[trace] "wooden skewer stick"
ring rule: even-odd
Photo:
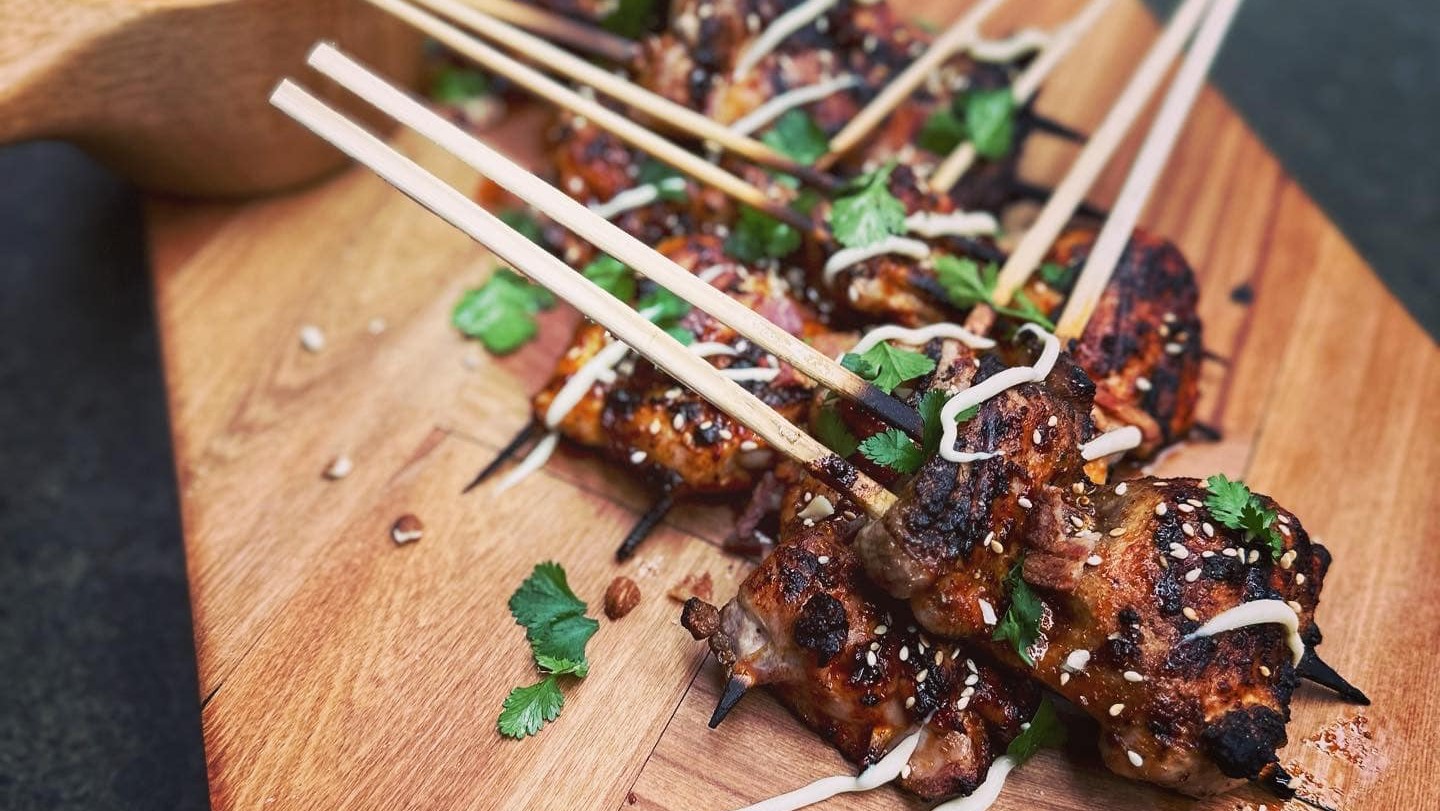
[[[765,166],[799,177],[806,182],[826,190],[834,189],[834,180],[777,152],[764,143],[737,132],[702,114],[620,77],[499,19],[471,8],[459,0],[414,0],[414,2],[450,19],[485,38],[544,67],[621,101],[647,114],[657,123],[718,145],[733,153]]]
[[[1032,99],[1043,82],[1061,61],[1098,21],[1115,0],[1093,0],[1070,20],[1059,27],[1051,40],[1041,52],[1013,82],[1011,90],[1016,107],[1022,107]],[[953,150],[939,165],[928,180],[929,189],[936,192],[949,192],[972,166],[977,157],[974,143],[967,138]]]
[[[602,29],[573,20],[531,5],[510,0],[463,0],[470,6],[495,17],[597,56],[619,63],[628,63],[634,58],[638,50],[635,42]]]
[[[1240,5],[1242,0],[1215,0],[1167,94],[1126,180],[1115,206],[1097,238],[1057,324],[1056,334],[1063,340],[1081,335],[1127,244],[1140,215],[1167,161]]]
[[[1038,266],[1128,132],[1194,31],[1212,0],[1186,0],[1175,13],[1160,38],[1152,47],[1104,119],[1002,269],[994,293],[995,301],[1006,305]]]
[[[504,156],[328,44],[319,44],[311,51],[309,65],[406,126],[428,138],[527,203],[607,253],[733,329],[757,345],[793,366],[796,370],[914,436],[921,436],[921,421],[918,413],[799,339],[717,289]]]
[[[437,17],[403,0],[365,0],[409,23],[490,71],[503,76],[536,95],[580,115],[630,144],[700,182],[714,187],[735,199],[808,234],[813,230],[813,224],[806,217],[770,197],[759,188],[654,133],[626,117],[562,85],[549,77],[469,35]]]
[[[831,140],[829,151],[816,162],[817,169],[825,170],[856,146],[898,106],[926,81],[928,77],[957,53],[978,39],[980,23],[1006,0],[981,0],[974,7],[938,36],[924,53],[884,87],[878,95],[868,104]]]
[[[884,515],[896,497],[741,387],[648,320],[466,197],[291,81],[285,79],[272,94],[271,103],[479,243],[596,322],[682,384],[689,387],[831,486],[839,487],[873,516]]]

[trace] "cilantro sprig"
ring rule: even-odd
[[[861,354],[847,353],[840,359],[843,367],[872,382],[878,388],[889,394],[900,384],[932,372],[936,367],[935,361],[921,353],[894,347],[882,341]]]
[[[490,352],[499,355],[514,351],[534,337],[538,331],[535,314],[554,305],[555,299],[548,291],[527,281],[509,269],[499,268],[481,287],[464,292],[452,311],[452,324],[464,335],[479,339]]]
[[[822,407],[816,415],[813,426],[816,438],[842,458],[848,457],[855,453],[859,446],[859,441],[847,427],[835,406],[832,404]]]
[[[481,71],[463,66],[445,66],[435,73],[429,86],[429,95],[434,101],[444,104],[461,104],[489,93],[491,88],[490,76]]]
[[[1060,723],[1058,715],[1048,695],[1043,697],[1035,714],[1017,737],[1007,747],[1006,755],[1016,761],[1016,766],[1022,765],[1043,748],[1062,746],[1068,736],[1065,727]]]
[[[889,180],[896,164],[892,162],[858,178],[846,187],[845,193],[835,200],[829,215],[831,228],[836,240],[846,247],[852,248],[869,246],[890,236],[904,233],[906,214],[904,204],[889,191]]]
[[[1036,664],[1028,650],[1040,636],[1040,625],[1043,609],[1039,598],[1022,577],[1023,555],[1015,564],[1004,581],[1009,588],[1010,604],[991,636],[994,641],[1011,641],[1019,657],[1032,667]]]
[[[616,259],[608,255],[601,255],[586,265],[581,272],[584,277],[622,301],[629,303],[634,300],[637,288],[635,277],[631,269]]]
[[[804,111],[799,109],[792,109],[781,116],[767,132],[761,137],[761,141],[779,153],[805,165],[811,165],[829,150],[829,141],[824,131],[814,119]]]
[[[750,206],[741,206],[738,216],[725,243],[725,251],[731,256],[744,262],[752,263],[767,259],[783,258],[799,248],[802,242],[802,235],[794,227]]]
[[[926,455],[923,448],[899,429],[890,428],[866,438],[859,446],[861,453],[872,462],[904,474],[914,473],[925,463]]]
[[[586,644],[599,627],[598,621],[585,616],[586,604],[575,595],[568,585],[563,567],[553,562],[539,563],[508,601],[511,614],[525,630],[537,666],[545,676],[538,683],[513,689],[503,702],[497,725],[500,735],[518,739],[536,734],[547,723],[557,718],[565,702],[557,679],[562,675],[582,678],[588,673],[589,663],[585,653]]]
[[[693,343],[694,335],[679,325],[679,321],[691,312],[691,305],[664,287],[655,287],[639,299],[635,306],[638,313],[657,325],[681,343],[687,345]]]
[[[1277,512],[1265,507],[1264,502],[1242,482],[1229,480],[1223,473],[1208,477],[1206,484],[1209,494],[1204,502],[1214,518],[1225,526],[1243,533],[1243,542],[1247,545],[1263,543],[1270,553],[1272,559],[1278,559],[1284,551],[1284,539],[1274,526],[1277,518]]]
[[[1017,105],[1009,87],[988,90],[975,90],[953,99],[951,104],[935,110],[925,122],[917,139],[917,146],[937,154],[947,154],[967,140],[973,144],[978,155],[993,160],[1005,157],[1013,148]]]
[[[941,254],[934,262],[937,278],[953,305],[960,308],[967,308],[982,304],[988,305],[999,314],[1034,323],[1048,330],[1054,330],[1054,324],[1023,291],[1016,291],[1010,306],[999,305],[994,299],[994,292],[998,281],[999,267],[993,262],[982,267],[974,260]]]

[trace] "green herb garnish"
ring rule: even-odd
[[[632,271],[618,260],[608,255],[602,255],[583,267],[582,275],[617,298],[627,303],[633,300],[636,294],[636,281]]]
[[[679,326],[678,322],[691,311],[691,305],[667,289],[660,287],[656,287],[642,296],[635,306],[638,313],[658,326],[686,346],[694,342],[694,334]]]
[[[802,110],[792,109],[781,116],[769,130],[761,137],[761,141],[779,153],[805,165],[811,165],[829,150],[829,143],[825,132],[813,118]]]
[[[431,82],[429,95],[434,101],[445,104],[459,104],[484,95],[490,91],[490,79],[484,72],[470,68],[455,66],[448,66],[439,70],[434,76]]]
[[[978,155],[992,160],[1005,157],[1011,151],[1012,145],[1016,107],[1013,95],[1008,86],[992,90],[978,90],[967,93],[964,98],[964,120],[967,136],[974,145]]]
[[[827,405],[819,410],[815,418],[814,427],[816,438],[842,458],[851,456],[859,446],[859,441],[848,428],[833,405]]]
[[[1068,289],[1072,284],[1075,273],[1074,269],[1052,262],[1047,262],[1041,265],[1039,272],[1041,279],[1050,287],[1059,290]]]
[[[1049,697],[1044,695],[1035,714],[1020,734],[1007,747],[1006,755],[1014,760],[1017,767],[1027,761],[1042,748],[1062,746],[1067,736],[1065,727],[1060,723],[1059,718]]]
[[[921,148],[938,155],[945,155],[951,152],[965,140],[967,130],[964,122],[949,105],[936,108],[926,120],[917,137],[917,145]]]
[[[544,247],[545,243],[543,228],[537,218],[529,210],[518,208],[512,208],[500,211],[497,216],[504,223],[520,233],[531,241]]]
[[[841,360],[842,366],[874,383],[875,386],[888,394],[897,386],[904,382],[920,377],[933,371],[936,366],[935,361],[921,353],[894,347],[881,341],[862,354],[846,353]]]
[[[585,646],[598,628],[598,621],[585,616],[586,604],[569,588],[563,568],[557,563],[545,562],[538,565],[510,598],[509,607],[516,622],[524,628],[538,668],[547,675],[534,685],[514,688],[504,701],[497,725],[501,735],[519,739],[535,734],[548,722],[556,718],[565,704],[558,681],[560,675],[582,678],[588,673],[589,664],[585,654]]]
[[[971,259],[940,255],[934,261],[938,281],[945,290],[952,304],[960,308],[968,308],[984,303],[1000,314],[1037,324],[1048,330],[1054,330],[1054,323],[1021,291],[1017,291],[1010,306],[1002,306],[995,302],[993,295],[998,280],[999,268],[995,263],[989,263],[983,267]]]
[[[687,200],[685,177],[672,167],[654,159],[648,159],[640,164],[636,180],[641,185],[651,185],[655,187],[659,200],[674,202]]]
[[[836,240],[846,247],[864,247],[880,241],[890,236],[904,233],[906,214],[904,204],[889,191],[888,184],[896,163],[892,162],[858,178],[848,186],[845,194],[835,200],[829,216],[831,228]]]
[[[554,298],[548,291],[527,281],[509,269],[499,268],[481,287],[467,291],[461,297],[452,311],[452,324],[465,335],[481,340],[488,350],[495,354],[506,354],[517,349],[536,335],[538,327],[533,315],[554,305]]]
[[[898,429],[890,428],[866,438],[859,446],[861,453],[872,462],[904,474],[911,474],[918,470],[925,462],[926,456],[923,448]]]
[[[1274,527],[1277,517],[1276,511],[1266,508],[1261,500],[1243,482],[1229,480],[1223,473],[1208,477],[1206,484],[1209,492],[1205,502],[1212,515],[1225,526],[1244,533],[1243,542],[1248,545],[1260,540],[1267,546],[1273,559],[1278,559],[1284,551],[1284,539]]]
[[[1021,659],[1033,667],[1035,663],[1028,650],[1039,637],[1042,612],[1041,602],[1022,577],[1023,555],[1011,569],[1005,581],[1009,588],[1010,604],[993,633],[992,639],[998,641],[1010,641]]]
[[[655,0],[620,0],[614,9],[601,20],[601,27],[610,32],[631,39],[637,39],[652,29],[657,21],[657,5]]]
[[[752,263],[769,258],[779,259],[791,253],[801,245],[802,235],[792,226],[749,206],[741,206],[738,216],[725,243],[725,250],[731,256],[744,262]]]

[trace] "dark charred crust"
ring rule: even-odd
[[[720,620],[719,609],[697,597],[691,597],[683,605],[680,621],[682,626],[697,640],[708,639],[714,636],[719,630]]]
[[[814,652],[818,663],[822,666],[827,665],[841,649],[849,632],[849,625],[844,606],[841,602],[828,594],[819,593],[809,597],[794,625],[794,636],[797,644]]]
[[[820,567],[817,556],[807,550],[792,546],[785,546],[776,551],[778,566],[778,578],[782,593],[788,602],[794,602],[809,589]]]
[[[1262,706],[1254,706],[1244,709],[1232,710],[1206,726],[1200,734],[1202,745],[1224,775],[1234,778],[1247,779],[1257,776],[1266,765],[1276,760],[1275,751],[1286,743],[1285,718],[1273,709]]]
[[[858,470],[848,462],[837,455],[832,453],[825,456],[811,466],[811,472],[823,481],[843,491],[848,490],[858,479]]]

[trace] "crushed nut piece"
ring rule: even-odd
[[[417,541],[423,536],[424,527],[420,519],[412,514],[405,514],[395,521],[391,529],[391,536],[395,543],[402,545]]]
[[[617,576],[611,583],[605,592],[604,601],[604,610],[607,617],[612,620],[621,619],[633,610],[641,599],[641,593],[636,584],[631,578],[624,576]]]

